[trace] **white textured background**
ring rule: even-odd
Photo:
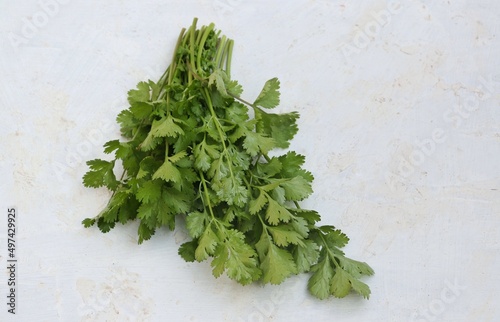
[[[125,0],[101,1],[41,0],[12,1],[0,0],[0,255],[1,267],[6,266],[6,208],[18,207],[18,315],[7,315],[6,296],[7,272],[0,274],[0,321],[116,321],[499,321],[500,269],[500,69],[500,2],[493,0],[416,1],[286,1],[201,0],[197,1]],[[177,254],[177,248],[187,238],[184,230],[158,232],[152,240],[138,247],[135,224],[119,226],[107,234],[80,226],[81,219],[98,213],[109,197],[105,190],[86,189],[80,184],[88,159],[103,157],[101,144],[120,135],[113,119],[126,105],[126,92],[142,80],[158,78],[167,66],[180,28],[189,26],[196,15],[202,25],[212,22],[235,42],[233,76],[243,84],[246,97],[253,100],[266,80],[277,75],[282,82],[282,111],[300,111],[300,130],[291,148],[307,156],[307,167],[315,174],[315,193],[305,204],[320,211],[324,223],[337,225],[352,239],[345,252],[372,265],[377,275],[364,280],[373,288],[369,302],[356,296],[319,301],[307,295],[305,275],[293,277],[280,286],[241,286],[225,278],[213,279],[208,263],[185,263]]]

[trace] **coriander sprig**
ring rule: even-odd
[[[120,112],[117,118],[124,141],[112,140],[104,144],[104,153],[115,155],[111,161],[98,159],[87,161],[90,169],[83,177],[84,186],[95,188],[105,187],[112,192],[109,202],[97,216],[82,221],[86,228],[96,224],[102,232],[108,232],[118,223],[139,220],[138,235],[139,244],[151,238],[157,229],[164,227],[174,230],[178,216],[184,216],[191,240],[181,245],[178,253],[187,261],[202,261],[212,258],[211,266],[215,278],[224,273],[243,285],[258,281],[277,285],[293,274],[312,272],[307,289],[321,300],[330,296],[343,297],[353,290],[368,299],[371,289],[359,279],[374,272],[368,264],[349,259],[340,249],[348,243],[348,237],[333,226],[319,226],[320,216],[316,211],[301,208],[299,203],[312,193],[313,174],[303,168],[305,157],[292,151],[271,158],[268,153],[275,148],[286,149],[298,130],[296,122],[299,116],[297,112],[278,114],[269,111],[280,104],[280,81],[276,78],[268,80],[253,103],[242,97],[242,86],[230,76],[233,47],[233,41],[220,33],[213,24],[197,28],[197,18],[190,27],[181,31],[169,66],[157,82],[141,82],[128,93],[129,108]],[[124,170],[120,178],[115,178],[114,167],[120,161]],[[250,118],[249,108],[255,117]]]

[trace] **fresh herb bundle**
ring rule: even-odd
[[[195,18],[190,28],[181,30],[171,64],[158,82],[140,82],[135,89],[128,91],[129,108],[121,112],[117,117],[125,141],[113,140],[104,144],[104,153],[115,153],[112,161],[97,159],[86,162],[91,169],[83,176],[83,185],[94,188],[105,187],[113,192],[107,205],[96,217],[83,220],[85,228],[96,224],[102,232],[109,232],[117,222],[124,224],[131,220],[139,220],[138,237],[139,244],[151,238],[156,229],[166,226],[171,230],[175,229],[176,216],[185,216],[186,226],[192,240],[181,245],[178,253],[188,262],[212,259],[211,265],[215,278],[224,273],[243,285],[258,281],[277,285],[293,274],[312,271],[308,287],[313,296],[324,299],[330,296],[343,297],[353,290],[368,299],[370,294],[370,288],[358,279],[363,275],[372,275],[373,271],[368,264],[347,258],[340,249],[348,243],[347,236],[331,225],[317,226],[320,216],[316,211],[301,208],[298,202],[312,194],[312,173],[302,168],[304,157],[292,151],[271,158],[268,154],[273,148],[287,148],[298,129],[296,123],[298,113],[275,114],[268,111],[280,104],[279,80],[274,78],[266,82],[257,99],[252,103],[241,98],[242,88],[230,75],[233,41],[220,34],[212,24],[197,29]],[[117,161],[122,163],[124,171],[118,180],[115,175],[114,170]],[[255,117],[250,118],[249,109]]]

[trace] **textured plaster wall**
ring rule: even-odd
[[[500,257],[500,82],[499,1],[416,1],[369,0],[359,1],[250,1],[234,0],[164,1],[29,0],[0,2],[0,266],[6,266],[6,208],[17,206],[18,304],[16,317],[6,313],[7,271],[0,276],[0,321],[458,321],[499,321]],[[244,85],[245,97],[254,98],[265,80],[277,76],[282,81],[282,111],[300,111],[300,130],[291,148],[307,156],[307,166],[315,176],[315,194],[304,203],[320,211],[324,223],[335,224],[352,238],[345,252],[372,265],[377,275],[365,280],[374,292],[369,302],[352,295],[344,299],[314,300],[306,291],[307,276],[296,276],[279,286],[239,286],[225,277],[214,280],[208,263],[185,263],[177,254],[177,247],[188,238],[182,226],[174,232],[161,231],[150,241],[138,247],[135,224],[120,226],[106,235],[79,225],[83,218],[97,214],[109,198],[107,191],[86,189],[80,184],[88,159],[103,157],[101,144],[120,135],[113,118],[126,106],[126,92],[141,80],[158,78],[167,66],[180,28],[188,26],[196,15],[204,25],[212,22],[235,42],[232,75]]]

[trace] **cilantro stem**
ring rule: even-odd
[[[206,199],[207,205],[206,205],[208,208],[212,218],[215,220],[216,219],[214,214],[213,211],[210,200],[210,197],[208,193],[208,188],[206,184],[206,180],[202,171],[199,171],[199,173],[203,187],[203,191]],[[205,202],[202,198],[204,205],[205,203]]]
[[[206,29],[198,45],[199,45],[198,51],[197,62],[199,74],[202,74],[202,66],[201,62],[203,49],[204,49],[204,45],[211,31],[214,29],[215,26],[212,22]]]
[[[229,92],[228,91],[228,95],[241,102],[255,109],[259,109],[260,111],[260,108],[259,108],[253,104],[245,100],[240,97]]]
[[[197,18],[195,18],[191,27],[190,42],[190,48],[189,52],[190,56],[190,62],[192,70],[194,70],[196,69],[194,64],[195,62],[194,47],[195,49],[195,32],[196,28]],[[191,78],[189,82],[190,84],[191,82]],[[192,75],[190,74],[189,74],[190,76]]]
[[[215,66],[219,67],[222,65],[223,61],[223,55],[225,51],[226,43],[226,37],[224,34],[221,39],[218,47],[215,59]]]
[[[228,77],[229,78],[231,78],[230,73],[231,75],[231,64],[232,54],[234,43],[235,42],[231,39],[229,39],[228,42],[227,54],[226,59],[226,66],[225,70]]]

